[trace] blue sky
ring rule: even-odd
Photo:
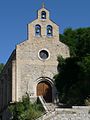
[[[64,29],[68,27],[72,27],[73,29],[81,27],[89,27],[90,25],[90,0],[0,0],[0,63],[5,63],[8,59],[11,53],[17,44],[21,42],[27,38],[27,24],[34,20],[36,18],[36,14],[37,10],[41,8],[42,2],[45,2],[45,5],[48,10],[50,10],[51,14],[51,19],[57,23],[60,27],[60,32],[63,33]]]

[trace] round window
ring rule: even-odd
[[[48,58],[49,57],[49,53],[45,50],[41,50],[39,53],[40,58],[44,60]]]

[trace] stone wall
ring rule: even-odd
[[[63,109],[57,108],[54,112],[50,113],[47,113],[47,114],[43,116],[36,120],[90,120],[90,107],[85,107],[81,106],[83,107],[76,106],[76,107],[71,108],[73,109],[69,109],[61,108]]]
[[[38,11],[38,15],[37,19],[28,24],[28,39],[21,43],[16,46],[16,101],[19,101],[26,92],[29,92],[31,96],[32,93],[34,95],[32,96],[37,96],[37,80],[42,77],[45,78],[51,78],[49,79],[53,81],[51,81],[54,85],[54,81],[53,76],[57,74],[57,64],[58,66],[57,58],[59,55],[65,58],[70,56],[69,51],[69,50],[68,46],[59,41],[59,26],[50,20],[50,15],[49,11],[44,8],[43,8],[39,10]],[[44,59],[41,59],[39,54],[41,50],[43,50],[47,51],[48,55],[49,55],[48,59],[42,60]],[[53,35],[52,36],[48,36],[47,33],[47,26],[50,25],[51,25],[53,29],[52,31]],[[40,25],[41,27],[41,31],[39,36],[36,35],[35,29],[36,25]],[[41,12],[44,11],[46,12],[46,19],[41,19]],[[54,88],[53,90],[51,91],[55,92]],[[55,87],[51,87],[53,88]]]
[[[23,43],[22,43],[18,45],[17,46],[16,52],[17,64],[17,81],[18,79],[17,84],[18,82],[17,91],[18,95],[17,96],[18,99],[22,97],[25,93],[28,90],[32,92],[34,92],[34,96],[36,96],[36,83],[35,83],[38,78],[43,77],[47,77],[51,79],[53,79],[54,75],[57,74],[57,66],[58,64],[57,59],[58,55],[60,55],[64,57],[64,58],[69,57],[69,51],[67,47],[68,46],[66,46],[58,41],[58,42],[53,41],[55,40],[37,40],[39,39],[31,41],[28,40]],[[49,59],[44,61],[42,60],[40,60],[39,55],[38,57],[39,52],[41,49],[45,49],[45,50],[47,49],[50,53],[50,57]]]
[[[13,65],[12,67],[12,61],[15,60],[15,50],[14,50],[11,55],[3,69],[0,75],[0,114],[4,120],[7,120],[6,110],[9,103],[12,102],[12,69]],[[6,119],[3,118],[4,116],[5,118]],[[3,116],[2,114],[3,112]],[[5,116],[4,114],[5,112]]]

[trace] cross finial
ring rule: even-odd
[[[43,1],[42,6],[42,8],[45,8],[45,3]]]

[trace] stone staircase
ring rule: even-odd
[[[45,114],[43,115],[39,118],[36,120],[90,120],[90,106],[88,107],[82,107],[78,108],[76,107],[72,108],[74,107],[70,108],[55,108],[54,111],[51,111],[51,107],[52,109],[51,105],[52,107],[51,103],[50,105],[49,108],[50,106],[50,111],[49,111]]]
[[[78,110],[80,109],[67,109],[63,108],[65,109],[59,109],[52,112],[47,113],[44,115],[43,115],[39,118],[36,120],[90,120],[90,115],[87,110],[87,109],[86,107],[84,111],[84,109]]]
[[[47,113],[53,111],[55,111],[55,109],[57,106],[55,104],[51,103],[46,103],[46,102],[43,97],[44,96],[39,96],[39,99],[42,104],[44,108]]]
[[[51,112],[55,111],[56,105],[52,103],[46,103],[46,106],[48,110],[48,112],[50,112],[53,111]]]
[[[59,120],[60,119],[56,119],[54,118],[56,117],[57,118],[57,114],[58,115],[55,111],[51,111],[47,113],[38,118],[37,120]]]
[[[90,120],[90,106],[85,107],[87,106],[72,106],[72,108],[57,108],[57,106],[55,104],[51,103],[46,103],[44,99],[41,97],[41,100],[43,104],[45,109],[46,109],[46,113],[42,115],[42,116],[35,120]]]
[[[58,106],[52,103],[46,103],[46,102],[42,96],[39,96],[39,100],[40,100],[46,112],[46,113],[36,120],[50,120],[52,117],[56,115],[55,108]]]

